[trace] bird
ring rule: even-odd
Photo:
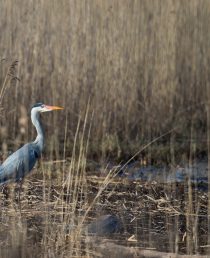
[[[42,126],[40,122],[40,113],[44,112],[48,112],[54,110],[61,110],[64,108],[57,106],[52,106],[46,105],[42,103],[37,103],[31,107],[31,120],[36,129],[37,133],[36,139],[32,142],[29,142],[13,153],[0,165],[0,186],[5,185],[11,182],[16,182],[20,183],[23,179],[33,168],[36,162],[40,157],[44,147],[44,134]]]

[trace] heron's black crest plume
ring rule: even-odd
[[[35,104],[31,107],[33,108],[38,107],[40,107],[44,104],[40,102]]]

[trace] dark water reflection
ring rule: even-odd
[[[147,183],[140,180],[133,181],[123,178],[115,178],[102,193],[93,206],[86,218],[79,236],[77,226],[99,189],[99,182],[104,179],[87,175],[86,189],[87,192],[80,196],[75,209],[68,208],[74,203],[68,203],[70,199],[66,195],[66,189],[61,187],[57,182],[51,181],[49,185],[42,181],[25,181],[21,195],[21,201],[18,203],[18,190],[13,191],[14,184],[1,193],[0,230],[0,257],[97,257],[96,253],[100,252],[99,246],[105,239],[119,246],[127,247],[151,249],[163,252],[176,252],[181,254],[192,253],[204,254],[208,251],[206,247],[208,234],[207,229],[207,193],[191,187],[189,195],[189,187],[186,183],[164,184]],[[104,236],[87,236],[86,227],[99,216],[109,214],[116,216],[120,222],[120,229]],[[69,191],[70,195],[74,193]]]

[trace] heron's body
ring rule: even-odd
[[[47,106],[41,103],[37,103],[32,109],[31,114],[31,118],[32,122],[36,128],[37,132],[37,136],[34,142],[28,143],[9,156],[3,163],[0,167],[0,185],[11,182],[11,181],[16,182],[21,181],[25,176],[27,174],[31,171],[34,166],[36,162],[40,157],[44,146],[44,136],[43,132],[42,127],[39,120],[39,113],[42,112],[50,111],[54,109],[62,109],[58,107]]]
[[[29,143],[27,144],[26,144],[18,150],[9,156],[5,161],[0,167],[0,185],[8,182],[13,181],[17,182],[22,180],[26,174],[30,172],[34,166],[38,158],[40,157],[41,153],[37,145],[33,143]]]

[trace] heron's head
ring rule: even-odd
[[[47,112],[55,110],[60,110],[64,109],[62,107],[54,106],[46,105],[42,103],[36,103],[36,104],[32,106],[31,112],[41,113],[42,112]]]

